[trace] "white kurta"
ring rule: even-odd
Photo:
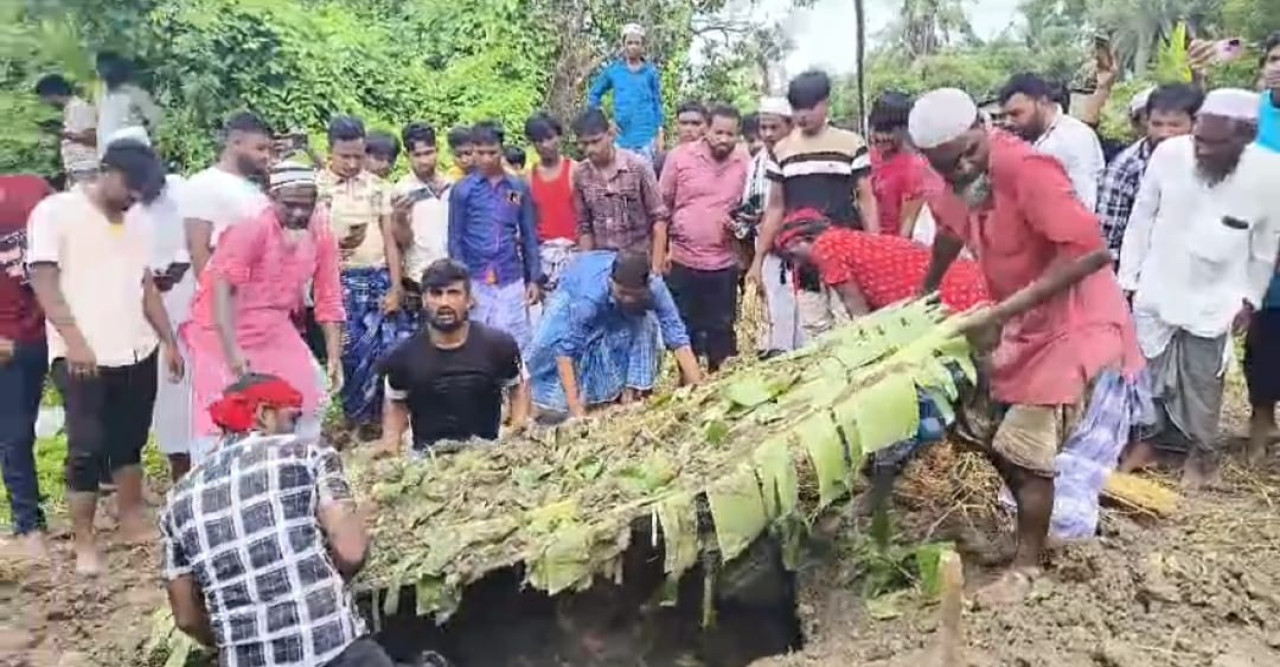
[[[192,393],[188,370],[180,382],[174,383],[169,381],[167,365],[162,363],[159,367],[159,378],[153,416],[153,428],[160,451],[167,455],[188,453],[192,436]],[[185,264],[190,263],[179,201],[186,183],[180,176],[171,175],[166,178],[166,188],[161,197],[148,206],[136,205],[129,215],[151,215],[155,231],[155,245],[150,263],[153,271],[162,272],[171,264]],[[188,318],[196,282],[192,271],[188,270],[182,280],[161,296],[176,336],[177,329]],[[178,337],[179,351],[187,358],[186,351]]]
[[[1034,143],[1036,149],[1057,159],[1067,173],[1076,196],[1088,210],[1093,211],[1097,200],[1098,182],[1105,166],[1105,159],[1096,133],[1085,123],[1067,114],[1059,107],[1055,121]]]
[[[1216,338],[1226,334],[1246,301],[1258,309],[1274,272],[1280,236],[1280,156],[1251,145],[1246,148],[1235,171],[1220,183],[1210,186],[1197,172],[1192,136],[1167,139],[1153,152],[1127,226],[1121,250],[1119,278],[1123,290],[1134,292],[1133,308],[1139,342],[1145,356],[1153,359],[1163,352],[1179,328],[1197,337]]]

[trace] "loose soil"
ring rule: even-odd
[[[1228,463],[1224,488],[1186,499],[1175,516],[1154,522],[1116,510],[1105,510],[1100,539],[1064,547],[1048,559],[1046,570],[1023,605],[997,610],[968,609],[963,622],[968,663],[976,666],[1051,667],[1260,667],[1280,664],[1280,511],[1280,461],[1263,471],[1249,471]],[[114,543],[111,531],[104,531],[111,574],[91,582],[75,578],[66,528],[54,528],[52,561],[36,570],[0,557],[0,667],[68,667],[137,664],[137,649],[150,634],[152,614],[164,601],[157,548],[128,548]],[[918,657],[932,643],[937,630],[936,610],[912,594],[897,599],[892,613],[868,614],[849,562],[817,561],[799,572],[799,613],[805,635],[803,652],[756,661],[758,667],[849,665],[930,667]],[[991,565],[1008,553],[1007,524],[981,508],[994,506],[994,496],[978,494],[964,511],[913,508],[897,513],[912,538],[955,538],[965,558],[969,590],[989,581]],[[1223,426],[1237,433],[1244,422],[1238,408],[1229,411]],[[617,656],[607,664],[645,664]],[[841,517],[834,527],[846,527],[857,519]],[[1230,403],[1242,405],[1238,392]],[[667,664],[700,664],[683,660]],[[571,660],[562,664],[594,664]]]

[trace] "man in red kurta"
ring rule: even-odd
[[[934,291],[963,246],[974,251],[993,299],[1002,305],[995,307],[1000,340],[990,355],[990,397],[998,409],[982,422],[980,437],[1016,500],[1018,549],[1012,569],[985,591],[993,604],[1022,598],[1038,568],[1053,509],[1055,456],[1084,415],[1091,384],[1102,372],[1117,371],[1132,381],[1142,365],[1130,316],[1115,278],[1096,216],[1080,204],[1061,165],[1009,134],[984,127],[969,95],[955,89],[939,89],[921,97],[911,112],[909,126],[913,141],[948,186],[933,188],[927,197],[939,226],[930,268],[922,290]],[[1016,301],[1038,304],[1026,310],[1007,306]]]

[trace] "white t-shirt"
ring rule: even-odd
[[[148,272],[155,242],[150,215],[125,215],[122,224],[112,224],[107,217],[90,199],[84,189],[78,188],[44,199],[31,213],[28,223],[27,265],[51,263],[59,267],[61,291],[79,328],[101,367],[121,367],[133,365],[148,357],[157,347],[158,339],[143,312],[143,281]],[[47,323],[49,358],[53,360],[67,356],[67,346],[54,326]]]
[[[197,219],[212,222],[211,242],[215,245],[223,232],[232,225],[254,217],[269,205],[269,199],[256,184],[240,176],[216,167],[206,168],[189,179],[183,187],[179,206],[182,219]]]
[[[1085,123],[1064,113],[1059,106],[1056,121],[1033,143],[1036,149],[1057,159],[1068,175],[1077,199],[1091,212],[1095,209],[1099,179],[1105,167],[1104,156],[1096,133]]]
[[[405,251],[404,266],[405,276],[417,282],[431,262],[448,257],[448,202],[451,185],[447,185],[442,193],[433,193],[428,185],[410,172],[393,187],[393,197],[412,195],[419,197],[410,210],[410,224],[413,234],[413,245]]]

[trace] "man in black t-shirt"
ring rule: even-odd
[[[384,417],[383,452],[399,452],[406,427],[412,427],[412,450],[422,452],[441,440],[497,439],[502,419],[504,393],[507,397],[510,426],[518,428],[526,422],[530,409],[530,394],[520,352],[515,340],[505,332],[469,321],[468,313],[474,303],[469,273],[463,265],[445,258],[429,265],[421,280],[426,326],[387,356],[381,364],[388,399]]]

